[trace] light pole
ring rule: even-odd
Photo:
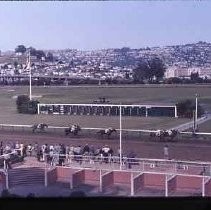
[[[29,96],[31,102],[32,97],[32,93],[31,82],[32,84],[31,77],[31,62],[30,49],[29,50],[29,51],[28,66],[29,64],[28,68],[29,66]]]
[[[194,95],[196,96],[195,103],[195,131],[197,128],[197,122],[198,108],[198,97],[197,99],[198,95],[199,94]]]
[[[122,112],[121,106],[121,104],[119,109],[120,115],[120,170],[122,170],[122,115],[121,110]]]

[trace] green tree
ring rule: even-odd
[[[193,116],[193,111],[195,111],[195,101],[193,100],[188,99],[186,100],[181,101],[176,104],[177,108],[178,115],[179,117],[183,117],[192,118]],[[197,117],[201,117],[204,113],[204,110],[200,104],[198,104],[198,106]]]
[[[181,84],[182,83],[182,79],[177,77],[173,77],[171,78],[165,79],[165,81],[163,81],[167,84]]]
[[[53,62],[54,60],[53,54],[50,52],[48,52],[46,56],[46,60],[50,62]]]
[[[192,72],[190,76],[191,81],[197,82],[198,81],[200,77],[199,78],[199,73],[197,71],[196,73]]]
[[[17,98],[16,102],[18,113],[26,113],[28,108],[28,103],[30,100],[28,96],[26,95],[19,95]]]
[[[146,80],[149,82],[152,82],[154,77],[155,77],[157,81],[162,78],[163,78],[165,71],[165,66],[163,62],[160,58],[156,57],[153,58],[149,60],[141,60],[141,61],[136,69],[133,70],[133,76],[134,82],[140,82]]]
[[[27,95],[20,95],[19,97],[18,95],[16,102],[18,113],[32,114],[36,114],[37,112],[37,106],[39,102],[40,101],[35,100],[31,100],[31,102],[29,98]]]
[[[143,60],[141,60],[138,65],[138,67],[133,70],[133,79],[135,83],[141,83],[139,82],[143,83],[144,80],[149,78],[150,77],[149,73],[150,69],[149,64],[147,61]]]
[[[36,50],[36,56],[38,60],[39,58],[39,61],[42,57],[46,57],[44,51],[40,50]]]
[[[162,79],[164,75],[166,69],[164,64],[162,60],[160,58],[156,57],[152,58],[149,62],[150,70],[150,80],[151,78],[151,81],[154,76],[158,82],[159,79]]]
[[[28,48],[30,52],[31,57],[32,56],[36,56],[36,52],[37,52],[35,48],[31,47]]]
[[[15,52],[18,53],[22,53],[22,54],[26,52],[26,47],[23,45],[19,45],[15,48]]]
[[[37,114],[38,109],[37,111],[38,104],[40,103],[40,102],[36,100],[32,100],[28,102],[28,108],[27,113],[30,114]]]

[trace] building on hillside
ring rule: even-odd
[[[197,72],[199,73],[199,77],[204,78],[211,78],[211,68],[201,68],[197,67],[187,68],[171,67],[170,67],[166,70],[165,74],[165,78],[170,78],[174,77],[185,78],[186,76],[188,79],[191,75],[191,73],[197,73]]]

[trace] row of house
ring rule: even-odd
[[[211,68],[191,67],[193,68],[183,68],[175,66],[174,66],[167,68],[165,74],[165,78],[179,77],[180,78],[190,78],[190,77],[192,73],[197,73],[198,71],[199,77],[200,77],[204,79],[207,78],[207,79],[211,79]]]

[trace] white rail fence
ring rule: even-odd
[[[203,176],[211,176],[211,162],[187,161],[174,160],[160,159],[134,158],[129,158],[123,155],[122,168],[123,171],[128,171],[128,170],[140,172],[140,171],[149,172],[163,173],[180,174],[194,175]],[[114,170],[119,169],[120,159],[118,156],[108,156],[106,157],[98,155],[99,156],[81,155],[68,155],[54,154],[50,162],[48,162],[48,168],[54,167],[59,164],[59,158],[63,157],[63,161],[62,166],[67,167],[77,167],[81,169],[85,168],[102,169],[110,169]],[[44,154],[44,161],[47,161],[48,154]]]
[[[32,129],[32,126],[34,125],[25,125],[7,124],[0,124],[0,130],[4,130],[8,129],[12,131],[19,130],[21,129],[22,131]],[[138,129],[122,129],[123,132],[140,133],[138,134],[149,133],[154,133],[158,132],[156,130]],[[59,126],[48,126],[47,130],[48,129],[54,130],[54,131],[58,129],[59,130],[63,130],[69,127]],[[107,127],[101,128],[92,128],[82,127],[82,130],[93,131],[97,131],[102,129],[106,129]],[[211,135],[211,133],[205,132],[196,132],[195,135]],[[178,132],[181,134],[185,134],[192,135],[193,133],[189,131],[182,131]],[[115,129],[118,131],[121,129]]]

